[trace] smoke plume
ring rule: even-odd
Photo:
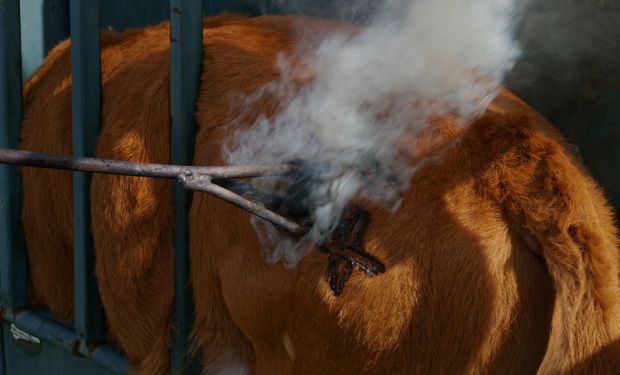
[[[284,241],[273,229],[263,223],[257,226],[273,261],[283,258],[290,264],[294,264],[308,251],[308,244],[323,242],[339,222],[344,209],[353,198],[362,197],[395,206],[417,167],[396,147],[399,140],[428,126],[431,117],[449,114],[456,116],[463,126],[482,113],[496,94],[505,75],[515,62],[520,51],[512,35],[515,7],[514,0],[386,0],[367,18],[367,26],[353,36],[349,30],[331,34],[302,55],[303,63],[317,73],[315,79],[300,90],[294,89],[286,55],[281,60],[282,78],[265,89],[287,97],[285,108],[272,118],[261,118],[246,130],[237,132],[232,143],[222,151],[230,164],[256,163],[265,164],[298,161],[309,171],[297,203],[307,210],[311,229],[301,242]],[[261,188],[272,191],[282,188],[280,183],[262,181]],[[309,43],[301,37],[300,46]]]

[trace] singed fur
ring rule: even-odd
[[[469,373],[610,374],[620,372],[620,294],[618,278],[618,240],[612,212],[600,189],[545,119],[505,89],[480,118],[467,127],[458,127],[448,118],[435,120],[430,130],[402,142],[420,164],[397,212],[365,204],[373,219],[365,236],[365,249],[384,262],[387,272],[374,278],[355,271],[341,297],[334,297],[326,284],[326,255],[313,251],[292,270],[281,264],[266,264],[248,213],[202,193],[194,193],[190,216],[191,286],[196,304],[193,346],[200,355],[206,373],[217,373],[226,357],[255,374],[458,374]],[[155,179],[94,174],[91,189],[93,234],[96,254],[96,271],[107,320],[110,341],[129,356],[133,369],[140,374],[168,373],[170,319],[173,290],[172,206],[170,182]],[[102,32],[102,124],[96,157],[158,163],[169,162],[169,24],[119,34]],[[283,51],[294,53],[294,23],[316,33],[339,25],[331,22],[305,18],[281,17],[244,18],[224,16],[205,19],[203,71],[197,109],[194,165],[221,165],[220,146],[235,130],[229,125],[239,109],[235,99],[251,93],[278,78],[277,55]],[[23,167],[24,200],[23,215],[31,279],[31,303],[47,305],[61,319],[72,319],[73,303],[71,183],[69,172]],[[71,154],[71,90],[69,41],[57,46],[25,85],[25,115],[22,128],[22,149],[60,154]],[[244,112],[245,125],[260,115],[274,115],[280,99],[267,96]]]

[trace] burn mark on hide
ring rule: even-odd
[[[318,246],[319,250],[328,254],[327,276],[330,287],[335,296],[341,295],[346,283],[352,274],[355,267],[370,275],[377,275],[385,272],[385,268],[382,263],[364,250],[363,245],[363,236],[370,221],[370,216],[368,212],[358,207],[353,207],[345,210],[345,214],[329,238]],[[309,199],[312,190],[321,178],[321,171],[329,168],[325,165],[311,165],[305,162],[295,161],[296,172],[289,176],[289,185],[285,194],[281,196],[265,192],[248,183],[232,180],[214,180],[215,183],[245,197],[259,202],[268,209],[294,221],[305,228],[310,228],[313,224],[311,212],[312,208]],[[388,178],[384,183],[373,183],[372,178],[368,174],[367,182],[374,194],[391,194],[401,188],[396,179]]]
[[[370,275],[376,275],[385,272],[384,265],[363,249],[363,235],[369,223],[370,219],[369,213],[357,207],[348,212],[345,218],[341,222],[332,235],[329,240],[320,246],[320,250],[329,254],[328,269],[328,279],[330,287],[335,296],[339,296],[343,291],[346,282],[351,275],[355,266]]]
[[[375,275],[386,272],[384,265],[364,250],[363,245],[363,236],[370,221],[370,216],[368,212],[358,207],[347,208],[340,222],[329,238],[319,246],[320,251],[328,254],[327,276],[330,287],[335,296],[341,295],[348,280],[356,267],[370,275]],[[301,161],[295,161],[299,172],[294,176],[293,181],[284,197],[280,201],[276,211],[281,214],[292,218],[303,226],[309,227],[313,225],[311,214],[314,208],[308,198],[311,194],[312,189],[316,187],[319,181],[323,178],[322,173],[329,169],[329,165],[323,164],[319,165]],[[398,191],[400,187],[396,178],[390,178],[380,183],[373,181],[372,174],[369,168],[380,168],[372,163],[363,163],[368,167],[361,169],[366,188],[374,195],[394,195],[394,191]]]
[[[370,221],[370,214],[357,206],[346,210],[340,222],[329,238],[319,246],[320,251],[328,254],[327,276],[330,288],[335,296],[341,295],[348,280],[356,267],[370,275],[375,275],[386,272],[384,265],[364,250],[363,245],[363,236]],[[311,212],[314,210],[308,198],[312,190],[323,177],[321,173],[329,169],[329,165],[323,164],[319,165],[301,161],[295,161],[299,171],[294,177],[292,183],[276,209],[278,213],[292,218],[297,221],[300,225],[308,227],[312,226]],[[365,179],[366,186],[372,194],[393,195],[400,187],[396,178],[389,178],[381,183],[373,180],[371,171],[367,168],[362,168],[362,175]],[[368,168],[379,168],[379,164],[365,163]]]

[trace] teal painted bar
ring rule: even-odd
[[[100,125],[101,97],[100,70],[99,7],[97,0],[71,0],[70,7],[71,33],[72,95],[72,144],[74,156],[94,156],[97,135]],[[84,356],[89,356],[88,342],[102,338],[103,314],[94,271],[95,256],[90,228],[90,203],[89,198],[90,174],[79,172],[73,172],[73,221],[74,247],[75,333],[78,340],[78,352]]]
[[[170,99],[171,111],[171,164],[192,164],[195,127],[194,110],[199,87],[202,57],[202,0],[171,0],[171,29],[170,33],[171,65]],[[173,182],[173,199],[175,210],[174,228],[175,266],[175,295],[171,347],[171,373],[175,375],[199,373],[194,361],[187,357],[188,339],[193,318],[193,306],[191,292],[188,286],[189,273],[188,228],[187,218],[191,197],[177,182]]]
[[[6,350],[10,344],[10,343],[5,344],[5,340],[4,327],[6,325],[1,319],[0,321],[0,375],[4,375],[8,374],[7,362],[6,360],[7,354],[7,350]]]
[[[21,202],[21,178],[17,168],[5,165],[0,165],[0,285],[1,305],[4,316],[12,317],[14,310],[24,305],[27,298],[27,270],[26,255],[20,218]],[[18,0],[0,0],[0,147],[17,148],[19,137],[19,129],[22,113],[22,94],[20,26],[20,9]]]
[[[16,314],[13,321],[8,321],[4,324],[13,323],[21,330],[33,336],[42,342],[38,345],[30,345],[30,349],[19,344],[6,331],[3,344],[6,346],[5,355],[7,374],[44,374],[48,375],[99,374],[129,374],[129,365],[127,360],[121,353],[106,345],[99,345],[94,347],[88,358],[84,358],[77,353],[78,341],[72,328],[53,319],[47,311],[37,311],[25,310]],[[43,373],[41,369],[47,370]],[[25,358],[29,358],[26,363]]]

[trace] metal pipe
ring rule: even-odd
[[[71,66],[72,138],[72,153],[74,157],[94,156],[96,143],[101,121],[101,75],[99,21],[99,0],[70,0],[71,42]],[[100,300],[95,273],[95,258],[93,240],[89,229],[91,225],[90,204],[90,174],[78,170],[72,174],[74,273],[74,327],[78,342],[77,351],[84,356],[89,356],[89,342],[103,339],[103,308]]]
[[[202,10],[202,0],[170,0],[170,118],[170,163],[175,164],[189,164],[193,158],[194,140],[196,126],[194,114],[198,96],[202,70],[203,25]],[[175,375],[184,375],[199,374],[197,358],[190,358],[188,341],[193,318],[193,304],[191,292],[187,287],[189,280],[189,238],[188,215],[192,196],[186,192],[180,184],[172,183],[172,198],[175,209],[173,226],[174,266],[174,302],[172,314],[172,326],[170,351],[171,363],[170,374]]]
[[[108,345],[99,345],[91,352],[90,357],[95,364],[116,374],[129,374],[129,364],[126,357],[124,355]]]
[[[41,339],[77,356],[77,349],[78,341],[72,328],[42,316],[30,310],[24,310],[16,313],[14,319],[8,319],[7,315],[3,319],[15,324],[19,328],[39,339]]]
[[[25,304],[27,300],[27,289],[28,283],[26,254],[20,217],[21,205],[21,177],[18,172],[17,168],[1,165],[0,170],[0,306],[11,314],[13,310]],[[19,130],[22,114],[22,94],[20,26],[20,0],[0,0],[0,147],[10,148],[17,146],[19,138]]]
[[[1,318],[6,321],[14,324],[21,330],[35,337],[75,355],[82,355],[78,353],[78,341],[72,328],[49,317],[44,312],[29,310],[23,310],[15,312],[2,311]],[[129,364],[125,356],[113,348],[107,345],[98,345],[93,347],[89,350],[88,357],[92,359],[94,363],[101,367],[111,371],[117,374],[129,374]]]

